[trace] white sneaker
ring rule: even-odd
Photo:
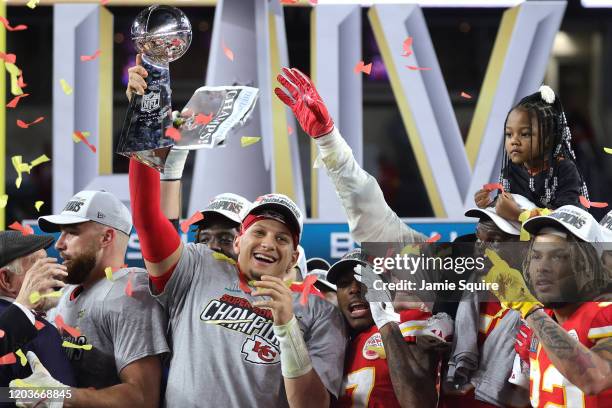
[[[438,313],[427,320],[427,325],[420,333],[416,334],[416,341],[419,346],[425,349],[445,349],[450,347],[454,329],[454,321],[447,313]]]

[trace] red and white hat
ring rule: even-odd
[[[253,203],[243,219],[243,228],[246,229],[254,222],[255,218],[264,217],[262,218],[274,219],[282,223],[287,225],[294,234],[296,239],[295,246],[297,247],[301,238],[304,217],[300,209],[287,195],[273,193],[258,197]]]
[[[483,209],[479,208],[472,208],[466,211],[464,215],[467,217],[480,218],[480,219],[485,218],[489,219],[494,222],[499,229],[508,234],[517,236],[520,235],[521,223],[517,221],[510,221],[498,215],[494,206],[490,207],[487,207]],[[521,210],[522,211],[535,209],[536,205],[522,195],[516,194],[511,194]]]

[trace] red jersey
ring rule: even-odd
[[[387,407],[391,408],[400,407],[393,388],[384,352],[381,336],[374,324],[370,329],[361,333],[351,340],[346,351],[342,394],[334,406],[343,408],[354,407]]]
[[[537,342],[537,338],[533,336],[530,352],[530,399],[533,407],[543,407],[548,406],[576,408],[595,408],[612,407],[612,388],[594,396],[588,396],[577,387],[568,381],[551,363],[544,348]],[[589,349],[600,339],[612,337],[612,302],[586,302],[581,305],[562,326],[571,336]]]

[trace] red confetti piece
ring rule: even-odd
[[[90,55],[82,55],[80,56],[80,60],[84,62],[86,61],[90,61],[94,60],[101,54],[101,50],[99,49],[95,51],[94,54]]]
[[[195,118],[195,122],[198,124],[203,125],[207,125],[212,119],[213,115],[214,114],[210,113],[207,115],[206,115],[202,113],[198,113]]]
[[[171,126],[166,129],[165,136],[172,139],[176,141],[179,141],[181,138],[181,134],[179,130],[173,126]]]
[[[427,243],[434,243],[440,240],[441,239],[441,235],[438,233],[436,233],[436,234],[426,240]]]
[[[18,78],[18,85],[20,88],[24,88],[28,86],[27,85],[24,81],[23,78],[23,73],[24,72],[20,71],[20,74]]]
[[[293,129],[292,127],[288,125],[287,127],[287,131],[289,135],[293,134]]]
[[[101,0],[100,3],[101,5],[105,5],[108,4],[109,0]]]
[[[65,323],[64,319],[61,315],[57,315],[55,319],[55,323],[56,323],[58,329],[64,331],[74,338],[77,338],[81,336],[81,332],[77,329]]]
[[[8,32],[9,31],[20,31],[25,30],[29,27],[27,25],[21,24],[14,27],[10,26],[9,21],[4,17],[0,16],[0,20]]]
[[[472,96],[465,92],[461,92],[460,96],[463,98],[468,99],[472,99]]]
[[[309,0],[309,3],[312,5],[316,5],[318,4],[318,0]]]
[[[298,0],[280,0],[280,4],[294,4],[298,2]]]
[[[45,326],[46,325],[42,322],[38,320],[36,320],[35,323],[35,328],[38,330],[42,330]]]
[[[125,290],[126,295],[131,297],[133,295],[133,291],[132,278],[134,274],[134,270],[129,273],[128,281],[126,285]]]
[[[590,201],[585,197],[580,195],[579,199],[581,204],[586,208],[592,208],[590,207],[597,208],[604,208],[608,207],[608,203],[604,202],[596,202]]]
[[[182,222],[181,222],[180,226],[183,233],[187,233],[188,229],[189,231],[189,226],[203,219],[204,217],[201,212],[197,211],[190,217],[190,218]]]
[[[16,357],[14,353],[9,353],[1,357],[0,358],[0,365],[6,365],[15,364],[17,360],[16,361]]]
[[[5,62],[15,64],[16,62],[16,55],[14,54],[6,54],[2,52],[0,52],[0,59],[4,60]]]
[[[319,297],[324,298],[322,294],[318,289],[314,287],[314,283],[318,280],[316,275],[311,275],[306,277],[303,282],[296,283],[296,282],[291,284],[290,290],[294,292],[301,293],[300,300],[300,304],[304,306],[307,302],[309,293]]]
[[[422,71],[427,71],[432,69],[433,68],[426,67],[422,67],[407,65],[406,67],[411,70]]]
[[[26,93],[24,93],[24,94],[16,96],[5,106],[8,108],[16,108],[17,104],[18,104],[20,99],[26,97],[30,95]]]
[[[240,289],[245,293],[250,294],[253,290],[249,287],[248,282],[245,275],[240,272],[240,270],[238,270],[239,284]]]
[[[234,60],[234,54],[232,50],[226,46],[224,42],[222,40],[222,45],[223,51],[225,55],[229,60],[233,62]]]
[[[504,192],[505,191],[503,185],[500,183],[490,183],[483,185],[483,189],[489,191],[499,190],[502,192]]]
[[[20,231],[24,236],[29,235],[33,235],[34,233],[33,229],[28,225],[22,225],[18,222],[16,221],[7,227],[9,228],[18,231]]]
[[[33,125],[38,123],[44,120],[44,116],[40,116],[42,117],[39,117],[35,120],[33,122],[27,123],[23,121],[18,119],[16,122],[19,127],[22,128],[26,129]]]
[[[78,138],[80,140],[94,153],[96,153],[96,147],[89,143],[84,135],[79,131],[75,131],[74,134],[74,136]]]
[[[5,331],[1,329],[0,330],[0,338],[3,338],[5,335]]]
[[[403,43],[403,52],[401,55],[405,57],[406,57],[410,56],[413,52],[411,48],[412,46],[413,41],[413,37],[410,36],[406,38]]]
[[[354,68],[354,73],[358,74],[358,73],[362,72],[368,75],[371,73],[372,63],[370,63],[366,65],[364,65],[364,61],[359,61]]]

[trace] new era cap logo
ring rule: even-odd
[[[105,216],[102,212],[98,212],[97,214],[97,218],[100,219],[104,219],[105,217]]]

